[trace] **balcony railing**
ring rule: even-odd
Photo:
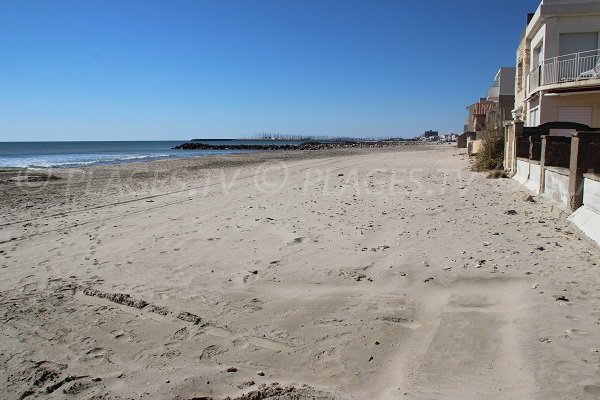
[[[531,92],[542,86],[567,82],[572,82],[600,78],[600,49],[583,52],[570,54],[552,58],[546,60],[532,70],[529,75],[529,91]]]

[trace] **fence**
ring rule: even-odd
[[[582,148],[582,169],[587,173],[600,173],[600,139],[596,142],[591,142]]]
[[[516,157],[519,158],[530,158],[530,142],[529,138],[520,138],[517,142],[516,149]]]
[[[588,129],[574,133],[572,137],[552,136],[546,134],[552,129],[563,128],[558,126],[548,125],[546,126],[522,130],[525,136],[516,138],[515,155],[517,159],[513,176],[526,187],[536,193],[551,198],[563,208],[574,211],[583,204],[584,180],[583,173],[600,173],[600,129]],[[546,135],[539,135],[545,131]]]
[[[543,155],[544,161],[543,165],[557,167],[566,168],[570,168],[571,142],[571,138],[567,137],[554,136],[546,136],[545,150]]]

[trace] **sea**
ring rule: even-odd
[[[252,150],[173,150],[174,146],[190,141],[188,140],[177,140],[173,141],[89,141],[49,142],[0,142],[0,168],[25,168],[36,169],[82,167],[87,166],[117,164],[157,160],[173,158],[187,158],[201,156],[218,156],[227,154],[252,152]],[[209,144],[218,145],[249,144],[265,144],[265,141],[253,140],[231,140],[203,139],[198,141]],[[300,142],[268,140],[267,144],[297,144]]]

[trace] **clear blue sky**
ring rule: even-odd
[[[245,137],[261,132],[300,134],[360,136],[416,136],[426,129],[461,132],[465,117],[465,106],[484,96],[499,65],[513,66],[520,33],[524,28],[526,13],[536,9],[538,0],[440,0],[436,1],[272,0],[171,0],[167,1],[97,0],[1,0],[0,5],[0,141],[59,140],[123,140],[182,139],[193,137]]]

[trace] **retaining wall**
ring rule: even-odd
[[[568,219],[581,231],[600,246],[600,174],[584,174],[584,183],[583,206],[570,215]]]
[[[544,186],[542,195],[556,203],[560,207],[564,209],[568,208],[569,194],[569,175],[570,177],[569,169],[558,167],[544,167]]]

